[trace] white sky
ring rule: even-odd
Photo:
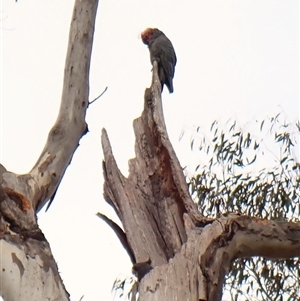
[[[178,60],[174,81],[174,94],[169,95],[166,89],[163,94],[164,113],[169,135],[182,166],[189,164],[196,167],[197,153],[191,153],[189,138],[198,124],[208,129],[214,119],[226,121],[233,116],[242,125],[249,121],[282,112],[288,122],[299,119],[299,0],[221,1],[166,1],[130,1],[104,0],[99,3],[90,76],[90,100],[94,99],[108,85],[108,92],[88,109],[87,120],[90,132],[83,137],[63,180],[49,212],[39,214],[39,224],[50,244],[62,277],[73,301],[85,295],[84,301],[112,300],[111,288],[116,276],[130,275],[131,267],[129,259],[114,234],[95,214],[99,211],[115,219],[115,215],[102,198],[103,182],[101,164],[103,158],[99,133],[103,127],[107,129],[117,161],[123,173],[127,176],[127,161],[134,156],[134,142],[132,122],[142,112],[144,91],[151,83],[151,68],[148,49],[140,40],[139,33],[148,27],[158,27],[169,37],[175,48]],[[34,0],[19,0],[17,4],[11,0],[4,0],[2,4],[1,32],[2,39],[1,140],[1,162],[7,169],[16,173],[26,173],[32,168],[44,146],[49,131],[55,121],[59,109],[69,28],[74,1]],[[187,138],[179,142],[179,135],[184,129]]]

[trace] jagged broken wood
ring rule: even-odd
[[[150,231],[149,235],[156,238],[153,246],[145,246],[145,250],[135,254],[137,262],[147,260],[149,254],[153,262],[162,263],[172,257],[186,239],[183,223],[183,213],[188,212],[195,225],[204,225],[210,220],[200,216],[195,204],[190,197],[181,167],[169,140],[164,122],[161,103],[160,84],[157,75],[157,63],[153,65],[153,83],[152,88],[145,91],[145,108],[141,117],[135,120],[133,125],[136,137],[136,158],[129,162],[130,175],[127,179],[121,174],[114,159],[106,131],[103,128],[102,137],[102,142],[104,154],[104,197],[114,208],[122,222],[128,237],[127,227],[132,227],[131,221],[128,226],[127,219],[135,222],[138,227],[136,238],[140,235],[140,243],[144,243],[143,236],[147,231],[147,227]],[[155,256],[158,247],[161,251],[160,256]],[[148,227],[147,223],[151,223],[152,227]],[[172,215],[168,214],[171,209]],[[121,218],[128,215],[126,219]],[[132,239],[129,235],[128,240]]]
[[[279,223],[233,214],[215,219],[209,219],[201,216],[190,196],[180,164],[169,140],[164,121],[161,99],[160,83],[157,74],[157,65],[154,61],[152,83],[151,88],[145,90],[144,109],[140,118],[134,120],[133,126],[136,138],[135,147],[136,157],[129,161],[129,174],[127,178],[123,176],[117,166],[106,131],[102,130],[102,144],[104,155],[103,169],[105,181],[104,186],[104,198],[114,209],[122,223],[129,249],[133,252],[137,263],[145,263],[150,262],[152,268],[141,280],[139,287],[139,298],[144,301],[157,300],[177,300],[214,301],[221,300],[225,275],[229,272],[232,261],[238,257],[262,256],[270,258],[288,258],[300,255],[300,223]],[[281,252],[274,251],[274,247]]]
[[[0,171],[1,180],[0,219],[1,276],[0,295],[7,301],[16,300],[20,301],[35,300],[69,300],[69,296],[61,280],[56,263],[53,257],[48,243],[37,224],[36,214],[49,200],[53,200],[56,190],[69,164],[82,136],[87,132],[87,125],[85,121],[86,110],[88,106],[90,62],[98,0],[76,0],[74,7],[69,36],[69,41],[66,59],[63,87],[60,110],[55,124],[51,130],[44,148],[35,165],[29,173],[21,175],[6,171],[2,165]]]

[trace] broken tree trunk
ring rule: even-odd
[[[104,186],[104,198],[115,210],[122,223],[124,231],[112,221],[103,215],[98,214],[115,232],[128,253],[133,264],[133,272],[139,280],[139,297],[141,301],[164,300],[215,301],[221,300],[225,275],[229,272],[232,261],[238,257],[263,256],[271,258],[288,258],[300,255],[300,225],[296,223],[278,223],[233,214],[216,219],[209,219],[201,216],[190,196],[180,164],[169,140],[164,121],[162,107],[160,85],[157,73],[157,65],[154,61],[152,87],[145,91],[145,105],[141,117],[135,120],[133,124],[136,138],[135,148],[136,158],[129,161],[129,175],[126,179],[118,169],[106,131],[102,131],[102,143],[104,155],[103,169],[105,181]],[[280,254],[273,251],[280,246]]]
[[[85,121],[85,116],[88,105],[90,60],[93,41],[94,29],[98,0],[76,0],[73,13],[69,36],[69,41],[66,59],[63,90],[60,109],[57,120],[50,132],[45,147],[35,165],[28,174],[18,175],[7,171],[1,164],[0,169],[1,182],[0,193],[0,219],[1,277],[0,294],[6,301],[39,300],[69,300],[69,296],[60,277],[56,263],[52,255],[49,244],[37,224],[36,214],[49,200],[53,200],[56,190],[70,162],[82,136],[87,132],[87,125]]]
[[[145,95],[145,108],[141,117],[135,120],[133,125],[136,137],[136,144],[135,148],[136,158],[129,162],[130,173],[128,179],[121,174],[114,159],[106,131],[102,132],[102,142],[104,153],[104,197],[114,208],[122,222],[130,245],[135,251],[136,262],[144,262],[150,257],[154,266],[165,263],[178,252],[187,239],[183,221],[183,214],[188,212],[193,222],[198,225],[203,225],[206,221],[198,212],[195,204],[190,197],[181,167],[169,140],[163,118],[159,81],[154,71],[154,79],[156,83],[151,89],[147,89]],[[135,229],[134,233],[129,234],[131,228]],[[143,248],[138,247],[143,244]]]

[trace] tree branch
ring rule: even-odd
[[[127,252],[131,260],[132,264],[136,264],[136,261],[133,253],[128,243],[126,235],[122,229],[113,221],[106,216],[98,212],[97,215],[100,219],[102,219],[106,224],[110,226],[113,231],[114,231],[121,243],[124,248]]]
[[[229,272],[232,262],[237,258],[242,258],[254,256],[263,256],[267,258],[276,258],[278,259],[296,257],[300,257],[300,223],[271,221],[245,216],[241,216],[233,214],[227,217],[223,217],[217,220],[203,229],[195,227],[193,230],[188,230],[188,239],[181,249],[169,263],[157,267],[147,274],[139,286],[140,297],[145,301],[150,300],[188,300],[217,301],[222,299],[222,292],[225,276]],[[176,273],[176,271],[181,271],[181,273]],[[184,274],[185,270],[189,274]]]
[[[107,86],[102,93],[100,95],[90,102],[89,103],[88,105],[90,105],[100,98],[107,90],[108,88]]]
[[[270,221],[247,216],[239,216],[233,214],[227,217],[223,217],[214,222],[211,226],[204,228],[202,235],[205,241],[206,251],[200,257],[200,263],[201,269],[207,280],[208,286],[207,294],[210,297],[206,300],[221,300],[222,292],[225,276],[229,272],[232,261],[238,258],[246,258],[254,256],[262,256],[266,258],[280,259],[296,257],[300,257],[300,223]]]
[[[36,214],[45,204],[49,199],[53,199],[58,186],[69,164],[82,136],[87,132],[87,125],[85,121],[86,110],[88,105],[89,85],[89,71],[94,29],[98,0],[76,0],[74,7],[69,37],[69,41],[65,67],[64,82],[60,109],[56,122],[50,132],[45,147],[35,165],[28,174],[18,175],[7,171],[1,164],[0,169],[1,182],[0,191],[0,220],[1,276],[0,295],[7,301],[47,300],[51,301],[58,300],[69,300],[69,295],[64,286],[47,240],[38,226],[36,220]]]
[[[86,110],[88,106],[89,86],[89,76],[90,62],[93,39],[95,20],[98,2],[97,0],[87,0],[85,1],[76,1],[72,18],[65,68],[63,89],[60,110],[56,121],[48,136],[46,144],[40,156],[35,165],[29,173],[24,175],[18,175],[11,173],[3,173],[3,187],[9,188],[29,200],[34,211],[38,212],[50,198],[52,200],[65,172],[72,159],[74,153],[79,144],[79,140],[88,130],[85,120]]]

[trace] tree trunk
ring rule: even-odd
[[[69,300],[69,296],[60,277],[56,263],[52,255],[50,247],[42,232],[37,226],[36,214],[49,200],[53,200],[56,190],[69,164],[82,136],[88,131],[85,119],[86,110],[88,106],[89,86],[89,72],[95,22],[98,0],[76,0],[71,24],[65,70],[63,90],[60,111],[56,122],[49,134],[45,147],[35,165],[28,174],[18,175],[7,171],[1,164],[0,173],[1,178],[0,197],[0,238],[1,258],[0,262],[1,276],[0,294],[6,301],[63,300]]]
[[[145,93],[145,107],[141,117],[133,122],[136,138],[136,158],[129,162],[130,173],[128,178],[124,177],[117,167],[105,129],[103,133],[102,140],[105,160],[103,164],[105,180],[104,187],[105,200],[112,205],[122,222],[124,231],[104,215],[99,214],[113,229],[128,252],[133,263],[133,271],[139,280],[139,296],[141,300],[220,300],[225,275],[229,272],[231,261],[238,257],[246,257],[259,255],[271,258],[288,258],[300,255],[300,223],[279,223],[245,216],[231,215],[213,220],[201,216],[189,194],[182,170],[167,135],[163,117],[159,80],[157,74],[157,66],[154,62],[153,75],[153,84]],[[62,282],[48,243],[37,224],[36,214],[48,201],[52,200],[82,136],[87,132],[85,115],[88,104],[89,85],[88,78],[95,20],[98,0],[76,0],[70,32],[61,105],[57,120],[50,132],[45,147],[35,165],[28,174],[18,175],[7,171],[0,165],[1,184],[0,188],[1,278],[0,293],[6,301],[45,300],[69,300],[69,296]]]
[[[145,90],[145,105],[141,117],[135,120],[133,124],[136,138],[135,148],[136,158],[129,161],[129,175],[126,179],[119,170],[115,161],[106,131],[102,132],[102,142],[104,154],[103,168],[105,181],[104,186],[104,198],[115,210],[123,225],[124,231],[105,216],[99,214],[114,230],[131,258],[133,265],[133,272],[140,282],[139,291],[139,300],[181,300],[214,301],[221,300],[225,275],[229,272],[232,261],[239,257],[262,256],[270,258],[288,258],[300,255],[300,223],[282,223],[232,214],[218,219],[209,219],[201,216],[189,194],[182,169],[169,140],[164,122],[161,99],[160,84],[157,73],[157,65],[154,61],[152,87]]]

